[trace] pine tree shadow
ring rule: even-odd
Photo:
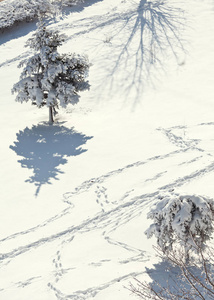
[[[52,179],[58,180],[58,175],[64,173],[60,170],[59,166],[67,163],[67,157],[80,155],[88,150],[82,148],[82,145],[86,144],[87,141],[92,138],[77,132],[72,128],[68,128],[59,124],[55,124],[51,126],[43,124],[41,125],[33,126],[30,130],[27,126],[24,130],[17,133],[17,140],[10,147],[17,155],[22,157],[22,159],[18,160],[22,167],[34,170],[33,171],[33,175],[25,181],[35,184],[37,188],[35,194],[37,196],[43,184],[51,184]]]

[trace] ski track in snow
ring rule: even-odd
[[[62,200],[69,206],[56,215],[35,227],[29,229],[6,237],[0,241],[0,245],[4,245],[14,239],[18,248],[12,248],[9,252],[1,253],[0,260],[1,266],[6,266],[19,256],[55,241],[58,241],[58,249],[52,262],[53,268],[54,280],[47,282],[48,286],[54,293],[58,300],[75,299],[89,299],[96,296],[101,291],[117,283],[139,275],[141,273],[129,273],[98,286],[92,287],[88,289],[77,291],[70,295],[66,294],[56,286],[63,276],[76,268],[76,266],[64,268],[61,261],[62,250],[65,245],[72,245],[72,241],[79,235],[83,235],[95,231],[100,236],[109,244],[115,247],[119,247],[126,250],[129,254],[127,258],[120,261],[119,264],[129,264],[135,261],[145,261],[149,259],[148,254],[125,243],[118,241],[111,237],[112,233],[117,231],[120,227],[127,224],[133,219],[141,216],[146,207],[151,206],[157,198],[160,193],[181,187],[185,184],[208,174],[214,171],[214,162],[207,163],[205,167],[198,168],[198,163],[213,156],[198,146],[200,140],[192,139],[185,139],[180,135],[174,133],[175,130],[179,130],[183,133],[184,128],[188,133],[188,128],[182,126],[165,129],[161,128],[157,129],[178,149],[167,154],[154,156],[142,161],[138,161],[107,173],[99,177],[88,180],[76,187],[73,191],[65,193]],[[179,169],[187,165],[191,165],[191,172],[180,177],[174,179],[166,184],[161,186],[149,193],[142,194],[132,197],[132,193],[135,189],[126,190],[123,196],[118,199],[111,200],[108,195],[108,189],[106,186],[109,180],[113,180],[123,174],[138,168],[142,168],[146,165],[153,164],[161,164],[163,168],[161,172],[156,173],[153,177],[145,179],[143,183],[152,184],[167,175],[168,171],[164,169],[164,166],[169,159],[173,159]],[[64,218],[75,210],[75,197],[81,194],[86,194],[94,189],[95,199],[100,211],[94,216],[87,219],[83,219],[81,223],[65,228],[65,229],[35,240],[28,244],[20,245],[19,239],[25,236],[33,239],[33,234],[44,228],[48,228],[52,224],[59,221],[63,222]],[[33,283],[35,281],[42,279],[39,277],[32,277],[23,282],[13,283],[17,287],[24,287]],[[94,267],[99,267],[104,263],[108,264],[109,259],[101,261],[89,263]],[[180,159],[183,155],[191,153],[193,158],[189,160]],[[214,123],[204,123],[197,125],[198,127],[209,126],[213,127]],[[0,292],[5,290],[3,287]]]

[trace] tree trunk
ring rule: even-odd
[[[52,124],[53,124],[54,120],[53,119],[53,110],[52,106],[49,106],[49,123]]]

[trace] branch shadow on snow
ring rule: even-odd
[[[169,262],[165,261],[163,261],[158,264],[154,264],[154,269],[150,269],[146,268],[146,271],[150,278],[152,280],[151,285],[153,288],[158,294],[161,293],[161,295],[168,298],[166,294],[163,295],[161,291],[163,287],[163,289],[169,289],[172,293],[177,294],[179,289],[180,288],[184,285],[186,287],[187,287],[182,280],[181,278],[182,274],[180,269],[176,266],[172,266]],[[189,286],[188,286],[189,289],[191,287]]]
[[[10,147],[17,155],[22,157],[22,159],[18,160],[22,167],[34,170],[33,171],[33,175],[25,182],[33,183],[37,187],[35,194],[37,196],[43,184],[51,184],[51,179],[58,180],[58,175],[63,173],[58,167],[67,163],[67,157],[76,156],[88,151],[82,147],[88,140],[93,138],[77,132],[72,128],[68,128],[59,124],[55,124],[52,126],[41,124],[42,125],[33,126],[30,130],[27,126],[24,130],[17,133],[17,140]]]
[[[81,19],[72,23],[63,24],[64,28],[71,28],[75,29],[75,33],[70,35],[67,41],[89,34],[89,39],[95,39],[90,33],[98,33],[103,30],[104,34],[109,30],[109,41],[101,41],[105,47],[109,47],[109,55],[111,58],[110,62],[106,61],[104,66],[108,71],[108,78],[100,83],[101,92],[114,93],[115,83],[121,82],[121,93],[127,98],[133,89],[137,95],[141,95],[145,85],[149,83],[153,86],[160,80],[162,75],[166,72],[166,66],[169,59],[174,58],[177,66],[182,66],[185,62],[185,56],[187,52],[184,46],[186,42],[183,37],[182,33],[185,27],[185,12],[180,8],[170,4],[165,0],[159,1],[155,0],[151,1],[145,0],[129,0],[130,2],[127,8],[126,0],[121,2],[121,9],[115,8],[101,15],[95,15],[91,17]],[[100,63],[102,66],[103,58],[101,53]],[[104,89],[102,82],[106,83]],[[114,53],[112,57],[112,49],[114,49]],[[57,26],[60,29],[62,25]]]
[[[165,63],[168,58],[173,56],[175,58],[177,65],[184,63],[180,61],[180,54],[184,55],[186,52],[184,47],[184,43],[181,37],[181,32],[184,27],[184,12],[179,8],[173,7],[165,1],[153,1],[141,0],[136,10],[131,12],[124,21],[121,31],[129,30],[129,34],[124,44],[122,45],[110,77],[113,84],[115,72],[123,65],[128,71],[124,80],[126,83],[125,93],[128,95],[133,86],[138,94],[141,92],[145,83],[149,83],[154,86],[154,80],[159,79],[162,72],[165,72]],[[152,72],[155,68],[157,72]],[[134,47],[136,51],[132,51]],[[130,66],[130,61],[132,62]]]
[[[206,298],[207,291],[204,289],[202,285],[207,285],[206,278],[203,270],[198,266],[188,266],[189,275],[187,271],[183,271],[177,266],[172,265],[171,263],[166,260],[164,260],[159,263],[154,265],[153,269],[146,268],[146,271],[149,277],[150,277],[149,284],[139,279],[135,282],[135,281],[131,282],[132,291],[137,290],[143,294],[151,294],[150,289],[144,287],[149,286],[155,293],[155,294],[160,296],[160,299],[172,299],[173,294],[174,298],[173,299],[199,299],[196,293],[196,289]],[[196,282],[190,274],[192,274],[195,278],[199,278],[199,280],[202,284]],[[189,278],[196,288],[195,290],[192,285],[185,276],[184,273]],[[212,266],[208,266],[211,268]]]

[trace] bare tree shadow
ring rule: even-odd
[[[181,37],[181,32],[183,29],[185,24],[184,11],[169,4],[165,1],[153,1],[141,0],[135,11],[134,10],[130,13],[130,17],[126,19],[121,30],[129,29],[130,34],[123,45],[121,45],[121,50],[118,56],[111,74],[110,73],[111,85],[113,85],[115,73],[122,67],[128,71],[123,79],[126,82],[125,93],[127,97],[133,87],[138,95],[143,91],[145,83],[155,86],[154,81],[159,79],[165,70],[166,59],[173,56],[178,64],[183,63],[179,61],[179,53],[186,54],[186,51],[184,45],[184,41]],[[154,68],[157,71],[154,73]]]
[[[52,126],[43,124],[42,125],[38,125],[31,128],[26,127],[24,130],[17,133],[17,140],[10,147],[17,155],[22,157],[22,159],[18,160],[22,167],[34,170],[33,174],[26,182],[34,183],[37,188],[35,194],[37,196],[43,184],[51,184],[51,179],[58,180],[58,175],[64,173],[60,170],[59,166],[67,163],[67,157],[80,155],[88,150],[82,148],[82,145],[86,144],[87,140],[93,138],[77,132],[72,127],[71,129],[64,126],[60,126],[60,124],[56,124]]]
[[[99,62],[102,68],[106,68],[108,75],[107,80],[100,82],[100,92],[110,94],[115,92],[114,88],[118,88],[118,81],[121,81],[121,93],[127,98],[133,90],[137,96],[141,96],[146,84],[156,87],[157,82],[161,81],[161,77],[167,70],[167,64],[169,59],[173,58],[177,66],[185,65],[185,57],[187,53],[186,46],[186,42],[183,37],[183,32],[186,27],[185,13],[181,8],[177,7],[166,0],[155,0],[151,1],[145,0],[123,0],[120,9],[117,7],[100,15],[95,15],[90,17],[82,18],[74,23],[63,24],[64,28],[71,28],[75,29],[75,33],[69,36],[68,40],[93,33],[99,33],[100,30],[109,31],[109,41],[101,41],[106,49],[109,44],[109,53],[110,57],[109,62],[105,56],[105,65],[103,62],[103,56],[101,53]],[[93,36],[89,36],[93,40],[97,40]],[[97,47],[96,42],[92,47]]]

